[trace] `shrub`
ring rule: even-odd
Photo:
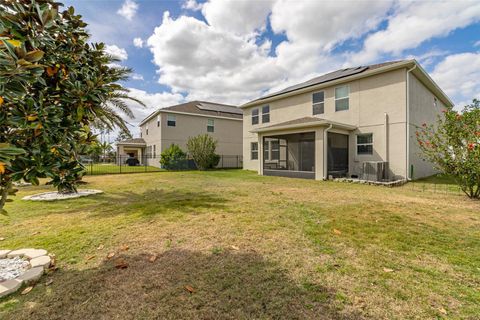
[[[461,114],[451,109],[446,110],[443,117],[439,118],[436,126],[423,124],[421,129],[416,133],[418,142],[425,159],[435,164],[435,167],[445,174],[453,177],[457,183],[468,197],[478,199],[480,198],[480,100],[474,99],[472,104],[465,106]]]
[[[186,159],[187,155],[178,145],[173,144],[161,153],[160,163],[162,167],[168,170],[173,170],[184,169],[186,164]]]
[[[199,170],[205,170],[213,168],[217,165],[221,157],[215,153],[217,144],[217,141],[207,134],[203,134],[195,137],[190,137],[187,142],[187,147],[189,155],[192,157],[196,165]]]

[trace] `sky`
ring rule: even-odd
[[[480,1],[404,1],[392,0],[370,1],[260,0],[118,0],[64,0],[65,7],[73,6],[78,14],[82,15],[93,42],[104,42],[107,46],[107,52],[121,60],[118,64],[134,69],[131,78],[122,84],[131,90],[131,95],[145,102],[146,108],[130,103],[136,119],[127,119],[133,134],[138,137],[138,123],[156,109],[196,99],[238,105],[266,94],[333,70],[394,60],[415,58],[454,102],[458,110],[474,98],[480,98]]]

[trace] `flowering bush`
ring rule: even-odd
[[[460,114],[451,109],[445,110],[443,116],[439,118],[436,125],[429,125],[423,124],[421,128],[416,132],[417,140],[422,151],[425,159],[435,164],[436,168],[448,175],[452,176],[464,192],[471,198],[480,199],[480,101],[476,99],[469,105],[465,106]]]

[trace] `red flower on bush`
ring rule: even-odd
[[[469,143],[467,147],[469,151],[470,149],[470,151],[474,150],[475,146],[475,144],[473,143]]]

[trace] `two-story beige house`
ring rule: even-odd
[[[134,157],[138,159],[140,163],[155,166],[160,166],[159,159],[160,154],[172,144],[178,144],[185,152],[188,138],[202,134],[208,134],[218,141],[216,153],[223,156],[242,156],[242,110],[235,106],[203,101],[193,101],[181,104],[159,109],[140,122],[140,138],[131,139],[117,143],[117,153],[121,158]]]
[[[324,179],[343,176],[371,180],[390,180],[418,178],[435,174],[433,166],[422,160],[415,134],[418,127],[425,123],[432,124],[446,107],[452,107],[453,103],[415,60],[404,60],[335,71],[249,102],[239,107],[244,110],[243,140],[244,169],[255,170],[264,175],[268,175]]]

